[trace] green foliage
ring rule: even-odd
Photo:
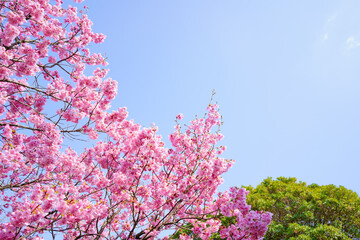
[[[307,185],[305,182],[298,182],[296,178],[290,178],[280,177],[275,180],[268,178],[255,188],[249,186],[244,188],[250,191],[246,201],[251,205],[253,210],[268,211],[274,214],[270,225],[264,239],[281,239],[302,240],[319,239],[323,240],[330,239],[349,239],[360,238],[360,198],[356,193],[341,186],[337,187],[333,185],[320,186],[316,184]]]

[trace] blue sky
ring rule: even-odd
[[[237,0],[217,1],[211,0],[183,1],[125,1],[111,0],[101,1],[89,0],[84,3],[89,7],[88,14],[94,23],[93,30],[106,34],[107,38],[102,45],[93,47],[94,51],[103,53],[108,57],[110,77],[119,81],[119,93],[112,107],[127,106],[130,117],[144,126],[157,125],[164,138],[173,130],[175,115],[183,113],[186,121],[204,113],[214,88],[217,92],[215,99],[220,106],[224,121],[222,132],[225,136],[222,144],[228,147],[225,157],[237,160],[234,166],[224,177],[225,181],[222,191],[230,186],[257,185],[266,177],[290,176],[309,183],[342,185],[360,193],[360,26],[360,1],[243,1]]]

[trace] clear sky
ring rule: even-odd
[[[222,132],[225,136],[221,144],[227,146],[225,157],[237,160],[234,166],[224,177],[225,181],[222,191],[230,186],[257,185],[266,177],[290,176],[309,183],[342,185],[360,193],[360,1],[285,1],[197,0],[149,1],[111,0],[101,1],[89,0],[84,3],[89,7],[88,14],[94,23],[93,30],[106,34],[107,38],[102,45],[93,48],[95,52],[103,52],[108,58],[110,71],[109,76],[119,81],[119,93],[112,107],[127,106],[130,118],[147,127],[155,122],[164,138],[173,130],[175,115],[183,113],[187,122],[197,114],[202,116],[210,99],[213,88],[217,92],[215,99],[220,106],[224,121]]]

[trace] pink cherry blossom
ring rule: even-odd
[[[183,113],[182,115],[181,113],[177,115],[176,118],[178,120],[184,119],[183,118]]]
[[[104,34],[92,32],[92,23],[86,14],[74,6],[64,6],[61,0],[11,0],[0,3],[2,31],[0,35],[0,192],[1,206],[0,239],[25,239],[38,240],[53,236],[57,239],[156,239],[161,236],[166,239],[161,233],[180,234],[179,239],[208,239],[216,232],[226,239],[262,239],[271,220],[271,214],[253,211],[246,203],[247,192],[243,189],[231,188],[228,192],[218,193],[217,189],[223,181],[222,176],[235,162],[221,157],[226,148],[217,143],[224,137],[219,131],[221,120],[217,104],[209,104],[205,118],[194,119],[187,125],[176,124],[174,132],[169,135],[171,146],[167,147],[155,126],[145,128],[129,119],[126,107],[111,110],[111,101],[116,97],[118,85],[116,80],[105,78],[109,70],[103,68],[108,64],[102,54],[90,52],[89,45],[104,42]],[[222,215],[236,219],[236,223],[226,227],[220,225]],[[191,225],[193,234],[189,236],[179,230]],[[80,140],[88,141],[87,148],[75,147]],[[182,120],[184,115],[178,114],[176,120]],[[74,0],[76,6],[82,0]]]

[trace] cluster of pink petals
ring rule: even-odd
[[[251,240],[262,239],[266,232],[268,228],[266,227],[271,223],[272,214],[268,212],[250,211],[251,206],[246,203],[246,196],[249,192],[244,189],[240,188],[230,188],[230,194],[226,193],[221,196],[221,201],[224,201],[224,199],[228,199],[228,201],[222,203],[220,207],[221,212],[223,216],[230,217],[236,217],[236,223],[227,227],[221,228],[220,233],[221,237],[227,239],[247,239]]]
[[[85,13],[73,6],[63,7],[61,0],[11,0],[0,2],[0,22],[2,29],[0,36],[0,197],[0,239],[25,239],[39,240],[49,236],[65,239],[156,239],[163,230],[179,230],[182,226],[193,225],[193,235],[207,240],[213,233],[220,232],[223,238],[261,239],[272,216],[268,213],[252,212],[246,202],[246,191],[235,188],[216,197],[217,189],[222,182],[221,175],[232,166],[233,161],[220,157],[225,148],[216,144],[224,137],[217,131],[221,123],[221,118],[216,105],[210,105],[204,118],[194,120],[183,130],[180,124],[175,125],[175,130],[169,137],[173,148],[167,149],[156,127],[144,128],[128,119],[126,107],[109,112],[111,102],[117,95],[117,81],[105,77],[108,71],[102,67],[108,65],[101,54],[92,53],[88,47],[89,43],[101,43],[106,36],[92,32],[90,21]],[[69,147],[64,147],[64,139],[80,137],[98,141],[80,153]],[[237,223],[227,228],[221,227],[218,215],[237,217]],[[94,70],[92,75],[85,75],[86,67]],[[193,239],[190,235],[181,235],[181,239]],[[181,120],[183,116],[179,114],[176,120]]]

